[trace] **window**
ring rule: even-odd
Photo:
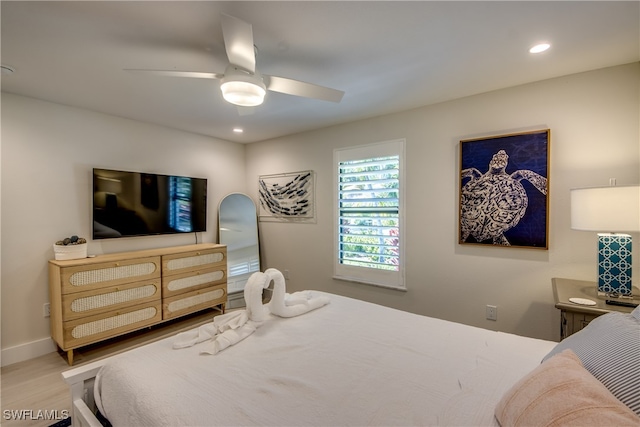
[[[334,158],[336,183],[335,188],[336,214],[334,278],[405,290],[403,264],[403,187],[404,139],[387,142],[334,150]]]

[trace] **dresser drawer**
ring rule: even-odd
[[[148,303],[113,311],[64,322],[64,337],[65,349],[69,349],[96,342],[160,322],[162,318],[161,305],[160,301],[154,301]]]
[[[161,297],[161,292],[160,279],[151,279],[143,281],[81,292],[70,293],[62,295],[62,311],[63,319],[70,320],[93,315],[109,311],[118,310],[128,306],[137,305],[153,301],[160,301]]]
[[[219,247],[217,248],[205,249],[162,256],[162,270],[163,276],[178,274],[185,272],[190,272],[217,267],[225,270],[226,277],[226,247]]]
[[[171,297],[188,292],[216,285],[225,283],[227,278],[225,265],[220,265],[216,267],[202,270],[186,272],[179,274],[168,276],[164,276],[162,280],[162,294],[163,298]]]
[[[227,295],[226,284],[223,284],[182,294],[169,298],[163,298],[163,302],[162,306],[163,312],[163,319],[169,319],[207,308],[226,303]]]
[[[123,284],[137,281],[160,278],[161,270],[160,271],[161,259],[158,255],[153,257],[141,258],[101,263],[97,263],[90,266],[82,265],[61,268],[61,290],[62,294],[85,291]]]

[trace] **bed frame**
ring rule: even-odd
[[[71,400],[71,409],[70,413],[72,426],[87,427],[104,427],[98,419],[95,414],[96,408],[94,397],[94,383],[96,375],[100,369],[110,358],[100,360],[62,372],[63,380],[70,386]]]

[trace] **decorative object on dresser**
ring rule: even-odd
[[[74,234],[73,236],[65,238],[56,242],[53,247],[54,251],[54,256],[56,260],[82,259],[87,257],[87,243],[85,238],[81,238]]]
[[[571,228],[577,230],[601,232],[598,235],[598,281],[597,285],[598,293],[606,295],[632,297],[632,236],[627,234],[619,234],[619,232],[635,232],[640,231],[640,185],[630,186],[612,186],[607,187],[571,189]],[[611,183],[616,183],[612,178]]]
[[[629,313],[633,311],[634,306],[618,305],[610,303],[614,301],[630,302],[636,305],[640,303],[640,297],[636,296],[636,299],[612,299],[598,294],[595,282],[569,279],[563,278],[552,278],[552,284],[555,302],[555,307],[561,310],[561,322],[560,326],[561,336],[561,340],[583,329],[593,320],[601,315],[613,312]],[[635,291],[636,295],[640,295],[640,291],[636,286]]]
[[[111,254],[75,260],[49,260],[49,288],[51,308],[51,335],[59,347],[67,352],[68,362],[72,366],[74,349],[156,324],[210,307],[217,307],[224,313],[227,296],[227,267],[226,246],[217,244],[198,244],[182,246]]]

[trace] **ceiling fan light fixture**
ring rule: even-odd
[[[237,69],[227,70],[221,84],[221,89],[224,99],[228,102],[235,105],[248,107],[257,106],[263,103],[266,92],[266,87],[259,75],[248,73]]]
[[[263,103],[266,90],[258,85],[252,83],[239,81],[230,81],[228,82],[222,83],[221,88],[224,99],[228,102],[235,105],[248,107],[257,106]]]

